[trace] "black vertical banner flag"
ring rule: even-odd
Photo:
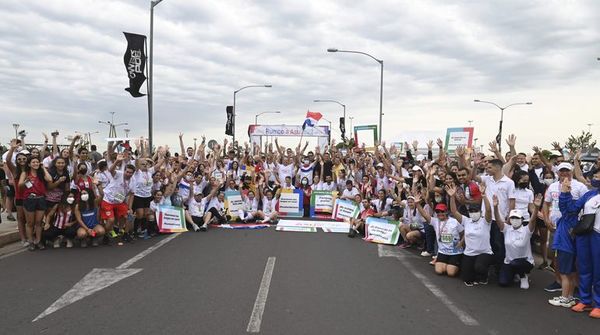
[[[129,87],[124,89],[127,91],[134,97],[141,97],[145,95],[139,92],[140,89],[146,79],[144,72],[146,64],[145,45],[146,36],[124,32],[126,38],[128,43],[127,49],[124,55],[124,62],[129,80]]]
[[[340,117],[339,121],[340,123],[340,130],[342,138],[343,139],[345,139],[345,119],[344,117]]]
[[[227,119],[226,123],[226,127],[225,134],[231,136],[233,136],[233,106],[227,106],[226,109]]]

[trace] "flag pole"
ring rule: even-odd
[[[149,120],[148,127],[149,127],[148,134],[149,148],[150,152],[150,156],[152,156],[152,101],[151,94],[152,94],[150,85],[151,79],[149,64],[149,57],[146,57],[146,73],[148,80],[146,80],[147,88],[148,115]],[[145,42],[144,44],[145,54],[149,56],[148,51],[147,40],[148,39],[144,38]]]

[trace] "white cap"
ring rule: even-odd
[[[20,151],[19,154],[28,155],[31,153],[27,150],[25,149],[24,149]]]
[[[422,161],[426,159],[427,157],[423,154],[419,154],[416,156],[416,160],[418,161]]]
[[[423,171],[421,167],[417,165],[415,165],[412,167],[412,171],[421,171],[423,174]]]
[[[514,209],[510,211],[509,217],[517,217],[522,219],[523,218],[523,214],[522,216],[521,210],[515,209]]]
[[[560,172],[561,169],[566,169],[570,171],[574,170],[573,169],[573,167],[570,163],[566,162],[561,162],[557,167],[557,168]]]
[[[200,188],[196,188],[194,191],[194,196],[197,195],[202,194],[202,190]]]
[[[383,163],[379,163],[375,166],[378,167],[384,167],[384,164]]]

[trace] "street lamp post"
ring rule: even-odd
[[[349,117],[350,121],[350,137],[353,138],[353,132],[352,134],[353,128],[353,121],[354,117]]]
[[[266,111],[255,115],[255,125],[257,125],[258,116],[265,114],[274,113],[280,114],[282,112],[278,111]]]
[[[361,54],[369,57],[378,62],[380,65],[381,72],[380,73],[380,90],[379,113],[379,141],[382,142],[382,119],[383,113],[382,109],[383,91],[383,60],[378,59],[371,55],[367,53],[359,51],[344,50],[340,50],[336,48],[330,48],[326,50],[329,52],[339,52],[352,53]]]
[[[153,27],[154,7],[164,0],[151,0],[150,7],[150,23],[149,46],[149,55],[148,59],[149,63],[148,76],[148,138],[150,151],[152,152],[153,138]]]
[[[18,137],[18,130],[20,126],[20,124],[14,123],[11,125],[14,127],[15,131],[15,139],[19,138]]]
[[[331,138],[332,126],[332,122],[329,120],[323,117],[321,118],[329,123],[328,141],[328,143],[331,143]]]
[[[499,151],[501,152],[501,144],[502,146],[501,140],[502,136],[503,116],[504,110],[508,108],[509,107],[516,105],[530,105],[533,103],[531,102],[524,102],[514,103],[507,105],[504,107],[502,107],[497,104],[493,102],[487,101],[483,101],[475,98],[474,102],[491,104],[495,106],[499,109],[501,110],[501,117],[499,123],[499,132],[497,136],[496,137],[496,143],[497,141]]]
[[[125,137],[128,138],[129,138],[130,129],[129,128],[125,128],[124,130],[125,134]]]
[[[335,100],[325,99],[315,99],[317,100],[312,100],[316,103],[335,103],[343,107],[344,126],[343,129],[346,129],[345,125],[346,117],[346,105],[341,103],[341,102]]]
[[[270,84],[266,84],[262,85],[250,85],[246,86],[234,91],[233,98],[233,115],[232,124],[233,122],[232,128],[233,132],[232,139],[233,145],[235,142],[235,136],[236,130],[235,130],[236,110],[236,94],[241,91],[248,88],[258,88],[262,87],[266,88],[270,88],[273,86]]]
[[[101,124],[104,124],[109,125],[109,133],[108,137],[110,138],[114,138],[117,137],[116,128],[116,127],[126,125],[128,125],[128,123],[123,123],[115,124],[114,121],[114,116],[115,112],[110,112],[111,114],[111,121],[97,121]]]

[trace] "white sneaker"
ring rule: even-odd
[[[420,255],[423,257],[429,257],[432,255],[426,251],[422,251]]]
[[[560,297],[556,297],[552,299],[548,300],[549,304],[553,305],[553,306],[569,308],[573,307],[576,304],[575,299],[561,296]]]
[[[523,289],[529,289],[529,283],[528,276],[526,275],[523,276],[525,277],[520,278],[520,288]]]
[[[60,242],[61,242],[60,238],[56,238],[53,242],[53,248],[60,248]]]
[[[193,227],[194,232],[196,232],[200,231],[200,227],[196,224],[195,223],[191,223],[192,229]]]
[[[202,225],[199,229],[202,231],[207,231],[207,225],[206,223]]]
[[[67,239],[66,246],[66,248],[71,248],[73,247],[73,243],[72,239]]]

